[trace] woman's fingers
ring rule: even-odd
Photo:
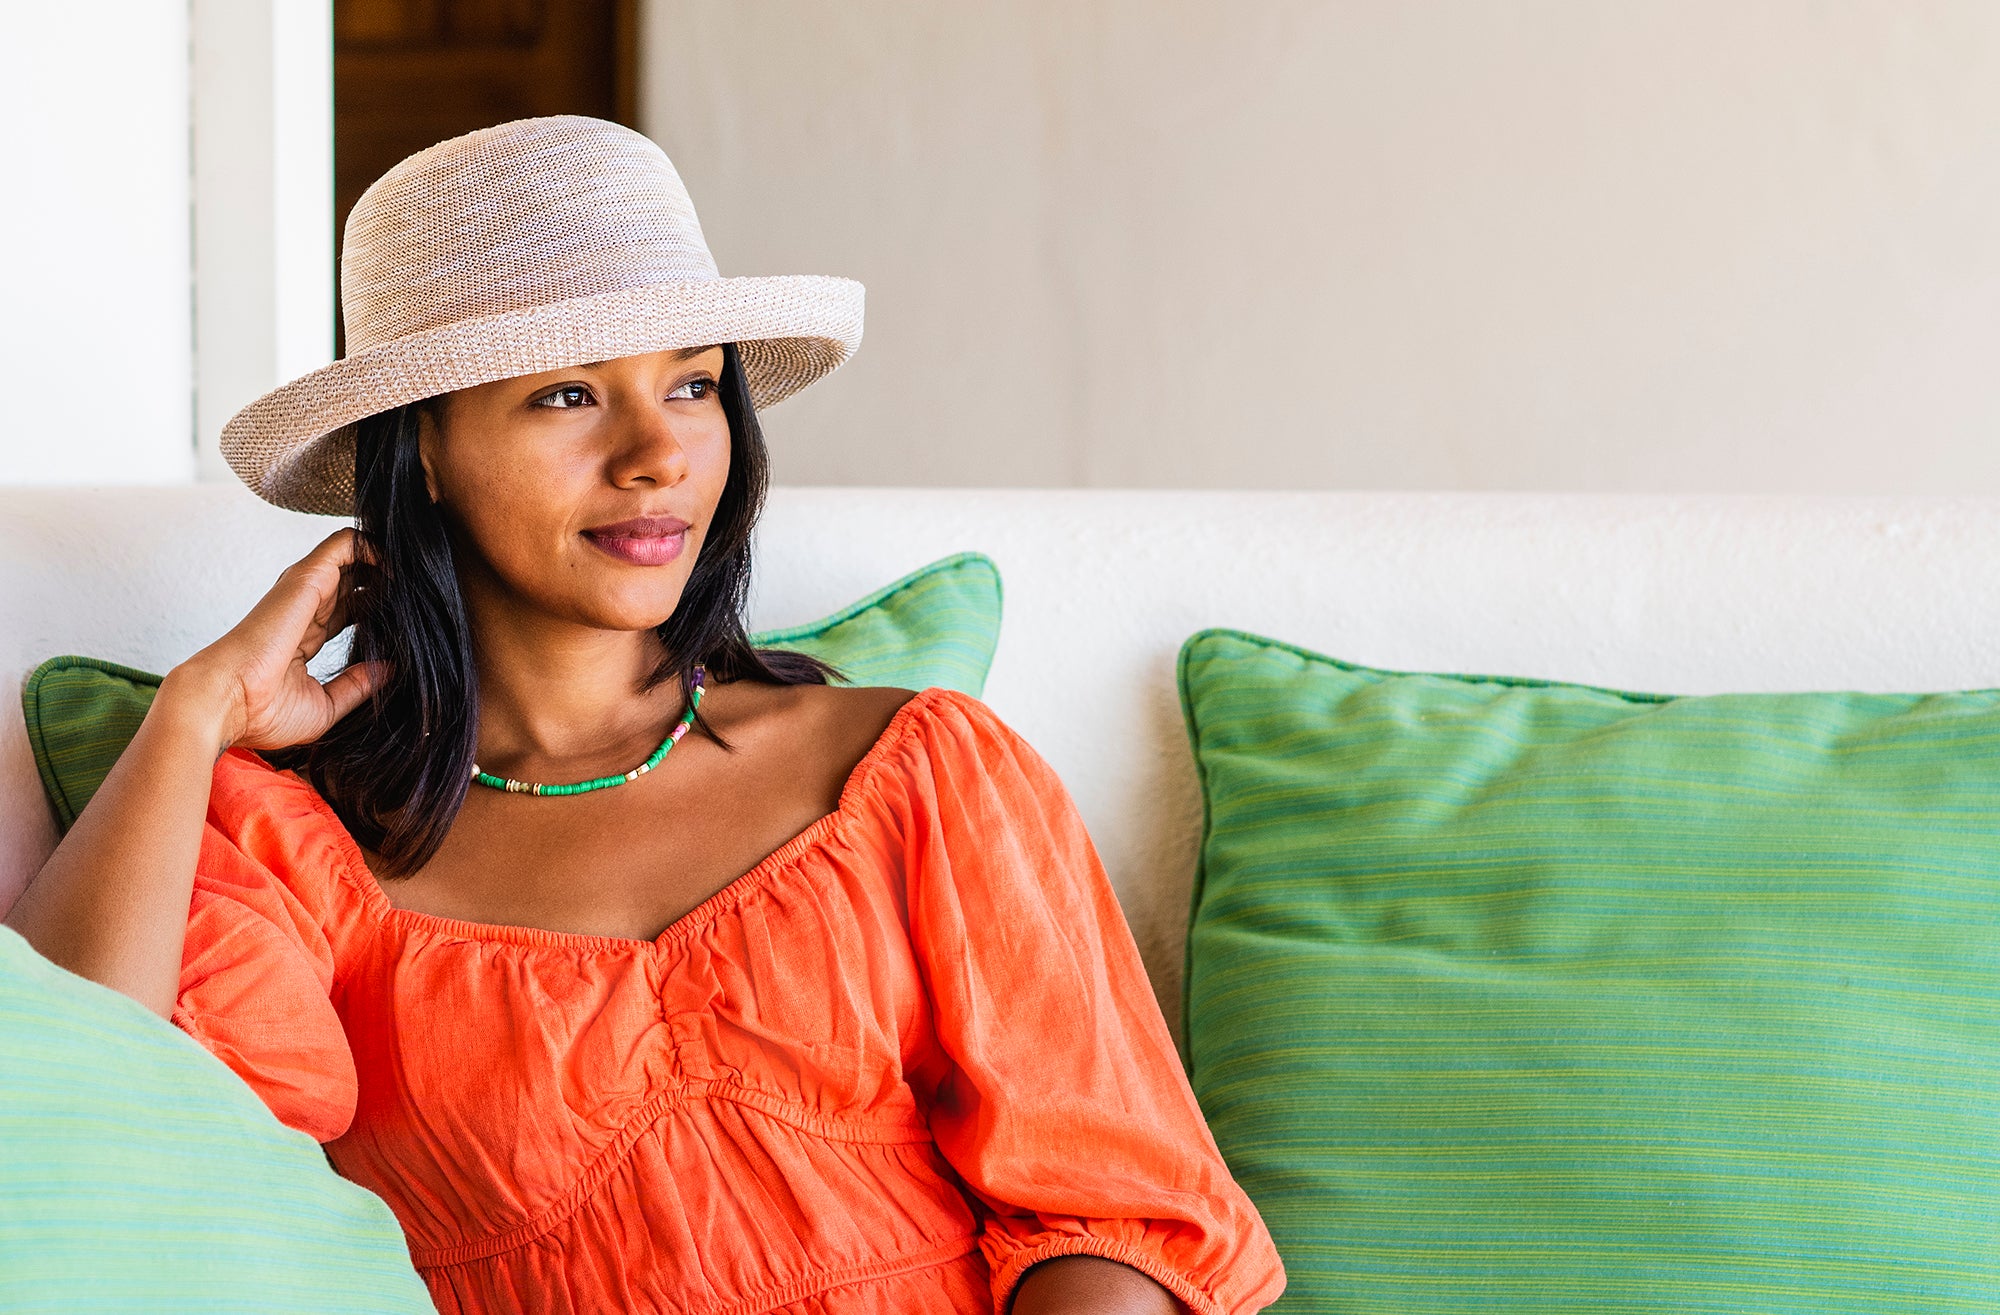
[[[337,571],[358,560],[366,560],[358,531],[350,527],[344,527],[328,536],[288,569],[310,575],[328,571]]]
[[[365,557],[359,534],[349,527],[330,535],[303,558],[289,566],[251,616],[268,605],[275,611],[270,620],[301,658],[310,659],[330,636],[345,628],[349,621],[347,600],[357,579],[355,573],[375,570]]]
[[[349,665],[322,687],[332,708],[329,728],[365,702],[382,683],[387,671],[386,662],[372,661]]]
[[[303,663],[316,655],[328,639],[346,629],[366,604],[366,589],[381,578],[377,555],[359,532],[349,528],[328,537],[299,563],[309,588],[320,600],[299,639],[300,666],[296,674],[304,674]],[[321,686],[329,708],[328,729],[366,701],[382,683],[387,671],[385,662],[352,663]],[[331,591],[326,593],[328,567],[332,569]]]
[[[330,535],[281,573],[274,585],[233,630],[194,658],[218,667],[223,677],[241,691],[242,733],[259,747],[274,748],[315,738],[325,727],[319,722],[337,708],[335,719],[365,699],[371,687],[371,674],[361,671],[326,694],[305,666],[352,612],[350,570],[374,571],[362,558],[366,551],[354,529],[345,528]]]
[[[320,637],[321,642],[347,628],[367,605],[369,588],[379,588],[382,577],[380,570],[365,560],[357,560],[342,569],[339,585],[330,614],[324,625],[324,632]]]

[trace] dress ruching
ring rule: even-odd
[[[651,941],[466,922],[393,908],[330,809],[302,779],[234,750],[217,762],[175,1020],[245,1079],[286,1123],[323,1140],[334,1167],[391,1205],[440,1312],[887,1313],[1001,1311],[1028,1266],[1064,1254],[1108,1256],[1150,1274],[1201,1315],[1256,1310],[1279,1295],[1284,1277],[1268,1233],[1221,1160],[1185,1080],[1112,890],[1068,795],[1046,763],[977,699],[935,688],[909,700],[849,777],[837,807]]]

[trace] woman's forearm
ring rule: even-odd
[[[1079,1255],[1054,1258],[1032,1266],[1017,1288],[1010,1308],[1013,1315],[1184,1315],[1186,1307],[1162,1286],[1132,1267],[1100,1257]]]
[[[226,745],[224,728],[226,700],[210,678],[177,670],[164,680],[137,733],[53,854],[17,900],[4,921],[57,965],[132,997],[164,1017],[170,1015],[177,995],[185,932],[215,760]]]

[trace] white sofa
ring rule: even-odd
[[[1235,626],[1385,668],[1531,675],[1662,692],[1842,688],[1918,690],[2000,685],[2000,503],[1990,500],[1452,494],[788,489],[773,492],[760,535],[752,623],[760,627],[809,620],[938,555],[978,548],[998,561],[1006,591],[1005,620],[986,698],[1052,761],[1072,790],[1109,867],[1167,1013],[1176,1026],[1186,905],[1200,829],[1200,801],[1173,687],[1177,646],[1200,627]],[[287,563],[339,523],[276,511],[234,486],[0,491],[0,911],[8,906],[55,840],[25,739],[18,695],[21,678],[44,656],[76,651],[161,671],[231,625]]]

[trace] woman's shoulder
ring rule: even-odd
[[[956,757],[1024,746],[1009,726],[979,697],[938,685],[918,690],[890,687],[812,686],[803,694],[798,722],[803,734],[844,747],[841,755],[858,764],[877,752],[901,748],[928,757]]]
[[[901,717],[902,709],[918,696],[916,691],[897,688],[810,684],[783,685],[745,680],[712,687],[701,704],[702,723],[725,743],[747,749],[752,756],[783,763],[788,774],[835,769],[843,777]]]
[[[815,684],[742,689],[722,687],[730,693],[703,708],[718,707],[713,728],[727,740],[781,752],[789,774],[821,777],[830,797],[918,777],[955,775],[981,762],[1033,754],[979,697],[938,685],[923,689]]]
[[[1022,736],[978,696],[945,687],[931,687],[911,694],[887,721],[856,774],[898,796],[935,803],[941,794],[961,798],[974,795],[1011,794],[1016,806],[1033,802],[1037,808],[1066,793],[1052,768]]]
[[[898,687],[815,684],[783,687],[782,698],[787,737],[828,745],[835,757],[859,761],[903,715],[906,705],[921,700],[922,692]]]

